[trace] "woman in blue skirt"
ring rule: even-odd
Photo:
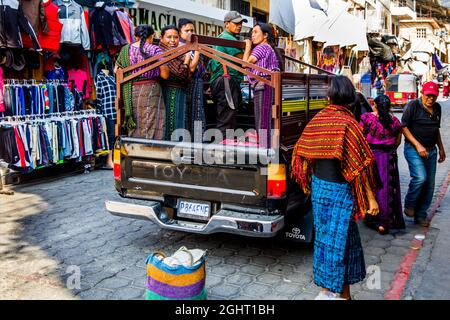
[[[305,194],[311,194],[315,229],[314,260],[313,271],[315,284],[323,288],[316,299],[350,299],[350,285],[362,281],[366,275],[363,251],[356,221],[366,214],[375,215],[380,211],[375,198],[376,191],[380,185],[379,178],[374,156],[350,107],[356,99],[354,86],[349,79],[343,76],[337,76],[332,79],[328,93],[330,105],[315,116],[306,127],[295,147],[292,160],[292,176],[302,187]]]

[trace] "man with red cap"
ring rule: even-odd
[[[406,197],[405,196],[404,214],[410,217],[414,217],[414,222],[425,227],[429,227],[429,222],[427,219],[427,211],[430,206],[433,197],[437,162],[441,163],[445,160],[446,156],[440,133],[441,113],[441,108],[440,104],[436,102],[439,94],[439,85],[434,82],[428,82],[423,85],[421,98],[411,101],[406,107],[402,119],[403,133],[406,139],[405,141],[404,154],[409,166],[411,179]]]

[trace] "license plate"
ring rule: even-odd
[[[394,96],[395,99],[402,99],[403,98],[403,94],[401,93],[395,93]]]
[[[208,220],[210,215],[210,202],[202,202],[183,200],[179,200],[178,205],[178,211],[177,216],[182,217],[193,219],[204,220]]]

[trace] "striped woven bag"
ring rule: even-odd
[[[205,282],[206,278],[205,263],[206,252],[196,249],[191,251],[183,247],[170,257],[167,257],[164,253],[159,251],[152,254],[146,259],[147,269],[147,281],[146,300],[206,300],[206,295]],[[188,261],[178,261],[177,256],[179,256],[183,252],[185,257],[189,257]],[[197,254],[195,259],[192,251],[201,252],[201,257]]]

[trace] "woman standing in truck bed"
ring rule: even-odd
[[[281,66],[281,57],[278,57],[273,47],[275,41],[275,37],[272,29],[270,25],[263,23],[257,23],[252,30],[252,39],[246,39],[246,47],[244,53],[243,60],[247,62],[255,64],[270,71],[279,71]],[[270,86],[250,77],[248,77],[253,89],[254,102],[255,128],[258,134],[260,143],[262,147],[269,147],[271,124],[271,113],[273,101],[273,90]],[[249,69],[255,74],[264,78],[270,78],[267,74],[253,69]]]
[[[171,140],[172,133],[177,129],[188,129],[188,113],[186,100],[187,96],[187,88],[189,73],[190,55],[186,54],[168,62],[167,65],[170,71],[170,75],[168,79],[163,82],[163,93],[166,109],[165,136],[166,140]],[[178,47],[180,37],[178,28],[173,25],[165,26],[161,31],[160,48],[165,51]]]
[[[165,106],[161,88],[159,81],[159,77],[166,79],[169,77],[169,70],[167,66],[161,66],[145,73],[135,80],[124,84],[123,95],[125,111],[125,118],[124,127],[131,136],[135,137],[160,140],[164,138],[165,114]],[[140,25],[135,30],[135,35],[137,42],[123,47],[116,62],[117,67],[124,68],[139,63],[147,59],[163,52],[158,46],[152,44],[153,41],[154,31],[152,27],[148,25]],[[144,67],[132,71],[135,73],[144,68]]]
[[[366,276],[364,257],[357,225],[355,221],[366,214],[375,215],[380,211],[375,198],[376,190],[380,183],[374,156],[349,106],[355,99],[355,90],[350,80],[343,76],[337,76],[332,79],[328,93],[330,105],[321,111],[308,123],[296,145],[292,157],[292,176],[302,187],[305,194],[311,193],[314,219],[315,234],[313,271],[315,284],[323,288],[316,299],[320,300],[337,299],[350,299],[350,285],[362,281]]]

